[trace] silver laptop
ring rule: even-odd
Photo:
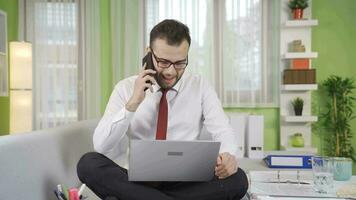
[[[219,153],[220,146],[220,142],[212,141],[177,141],[157,140],[153,141],[145,140],[131,140],[130,143],[129,166],[128,175],[130,181],[209,181],[214,177],[216,161]]]

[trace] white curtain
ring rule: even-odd
[[[77,88],[78,74],[78,20],[76,12],[77,10],[77,5],[75,1],[64,1],[26,0],[27,21],[29,38],[33,45],[34,55],[34,68],[33,66],[34,80],[34,128],[39,129],[62,125],[72,122],[77,121],[78,116],[77,112],[78,102]]]
[[[101,117],[101,111],[100,107],[102,98],[101,93],[101,62],[100,23],[100,0],[79,0],[79,71],[79,85],[78,108],[79,120],[97,118]]]
[[[137,74],[141,66],[141,61],[144,54],[144,46],[143,39],[144,31],[143,14],[144,16],[143,1],[141,0],[110,0],[111,13],[110,17],[111,27],[111,33],[112,73],[113,71],[112,78],[113,82],[112,83],[113,86],[119,81],[126,77],[131,76]]]
[[[210,80],[215,87],[222,102],[225,107],[273,107],[278,105],[278,87],[279,83],[277,55],[272,55],[278,52],[276,42],[279,40],[270,36],[278,33],[278,28],[271,26],[270,15],[274,14],[270,10],[278,4],[278,0],[268,1],[268,6],[266,1],[258,0],[224,0],[220,1],[208,0],[146,0],[145,13],[145,22],[147,25],[145,31],[145,42],[148,43],[149,37],[149,33],[153,26],[164,19],[170,18],[179,20],[189,26],[191,32],[192,42],[189,54],[189,64],[187,69],[193,72],[201,74]],[[273,18],[276,23],[279,23],[279,19]],[[272,41],[269,39],[276,39]]]
[[[33,105],[34,129],[40,129],[62,125],[77,121],[79,117],[78,112],[80,112],[80,119],[85,119],[92,116],[97,115],[99,106],[96,98],[90,99],[100,88],[98,78],[100,74],[94,77],[90,75],[97,74],[100,68],[98,60],[100,59],[99,54],[93,55],[98,51],[90,51],[94,48],[98,47],[98,40],[91,40],[99,34],[89,25],[93,24],[97,25],[97,18],[90,18],[95,21],[89,22],[82,17],[90,15],[88,13],[93,12],[98,19],[99,17],[97,11],[98,5],[91,1],[81,2],[83,9],[79,9],[79,0],[25,0],[24,5],[26,15],[25,22],[26,37],[33,45],[33,81],[34,102]],[[87,108],[94,108],[94,111],[87,111]],[[93,30],[87,34],[86,30]],[[78,105],[84,105],[80,109]],[[92,85],[85,85],[90,82]],[[96,93],[99,97],[101,93]],[[88,12],[82,12],[88,9]]]

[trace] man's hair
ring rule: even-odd
[[[154,26],[150,33],[150,46],[152,47],[153,43],[157,38],[166,40],[168,45],[170,45],[179,46],[185,39],[188,43],[190,47],[191,42],[191,38],[189,32],[189,28],[184,24],[176,20],[170,19],[166,19]]]

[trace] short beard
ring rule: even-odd
[[[157,73],[155,74],[155,78],[159,86],[164,89],[170,89],[174,87],[178,82],[181,78],[183,76],[184,72],[178,77],[176,75],[176,80],[172,86],[169,86],[169,87],[162,82],[161,81],[163,78],[159,72],[159,74]]]

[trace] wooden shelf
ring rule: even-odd
[[[286,147],[282,146],[282,149],[285,150],[295,152],[302,152],[316,154],[317,152],[317,148],[309,146],[301,147]]]
[[[317,26],[318,24],[318,20],[312,19],[308,19],[310,20],[287,20],[284,25],[286,27],[306,27]]]
[[[281,89],[287,91],[303,91],[316,90],[318,89],[318,85],[316,84],[285,84],[281,86]]]
[[[290,59],[307,58],[316,58],[318,57],[318,53],[316,52],[288,52],[290,53],[285,53],[282,58],[285,59]]]
[[[318,117],[316,116],[282,116],[283,120],[286,122],[294,122],[303,123],[314,122],[318,121]]]

